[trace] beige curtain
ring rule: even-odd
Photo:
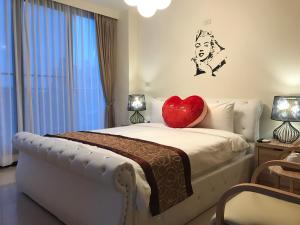
[[[115,56],[116,36],[116,32],[117,20],[102,15],[94,14],[95,19],[97,38],[97,42],[100,70],[100,74],[102,81],[105,99],[106,99],[106,127],[114,127],[113,97],[113,81],[115,70]]]

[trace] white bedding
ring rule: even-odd
[[[186,152],[190,159],[192,180],[198,177],[218,165],[222,165],[225,162],[235,158],[242,153],[245,153],[249,146],[249,145],[241,135],[225,131],[201,128],[192,128],[176,129],[167,127],[163,124],[155,123],[151,123],[147,124],[140,124],[129,126],[98,130],[94,130],[94,132],[107,133],[121,135],[150,141],[178,148]],[[131,163],[135,167],[138,193],[137,196],[137,207],[141,209],[148,205],[150,196],[151,190],[145,178],[142,168],[135,162],[129,159],[106,150],[109,155],[116,158],[120,157]],[[96,147],[89,146],[90,150],[99,151]]]
[[[141,124],[132,126],[101,130],[97,131],[122,135],[152,141],[179,148],[185,151],[190,159],[192,171],[192,183],[194,194],[189,198],[166,211],[158,216],[152,217],[149,210],[150,188],[144,178],[143,172],[138,164],[126,158],[107,150],[61,139],[49,138],[24,132],[17,134],[13,141],[15,149],[20,151],[16,180],[19,190],[29,196],[67,224],[77,225],[88,224],[92,225],[105,224],[117,225],[122,224],[131,225],[135,224],[156,225],[165,225],[169,224],[176,225],[185,224],[215,204],[222,193],[232,186],[248,180],[252,163],[252,151],[255,145],[255,141],[259,136],[259,120],[262,110],[262,104],[257,100],[231,100],[235,103],[234,112],[234,132],[243,136],[224,131],[199,128],[181,129],[172,129],[160,124]],[[229,100],[216,99],[214,103],[227,102]],[[249,155],[242,156],[249,150]],[[110,214],[113,208],[114,214]],[[250,148],[247,148],[249,142]]]

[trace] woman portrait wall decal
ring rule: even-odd
[[[203,74],[207,74],[209,75],[216,76],[216,74],[215,74],[222,66],[226,64],[225,48],[218,44],[218,43],[215,39],[213,34],[210,32],[202,30],[199,30],[196,35],[195,46],[195,55],[192,59],[192,60],[196,65],[196,72],[195,76]]]

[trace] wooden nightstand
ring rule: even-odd
[[[256,143],[255,161],[256,167],[265,162],[272,160],[277,160],[285,158],[289,153],[293,151],[300,152],[300,141],[298,141],[292,144],[287,144],[281,143],[277,140],[273,140],[269,143]],[[277,186],[279,182],[279,178],[280,180],[280,185],[282,189],[289,190],[290,182],[287,178],[284,177],[280,178],[278,176],[274,175],[270,175],[270,171],[267,170],[263,172],[259,178],[259,183],[264,184],[270,186]],[[294,187],[296,190],[300,190],[300,183],[298,182],[297,182]]]

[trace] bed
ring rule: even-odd
[[[140,224],[149,225],[164,224],[181,225],[188,222],[214,205],[221,194],[231,186],[243,182],[248,181],[253,162],[253,156],[254,142],[258,136],[259,120],[261,113],[261,103],[256,100],[230,100],[235,102],[235,118],[234,122],[235,133],[218,130],[199,128],[174,129],[158,123],[143,124],[93,131],[108,134],[121,135],[155,142],[160,144],[177,147],[185,151],[189,156],[191,167],[191,181],[194,193],[190,197],[160,214],[153,217],[149,212],[149,201],[151,190],[140,167],[136,162],[107,150],[72,141],[55,138],[43,137],[25,132],[17,134],[13,141],[14,146],[20,153],[17,169],[17,184],[20,191],[24,193],[53,214],[66,224],[77,225],[119,225],[123,224],[130,225]]]

